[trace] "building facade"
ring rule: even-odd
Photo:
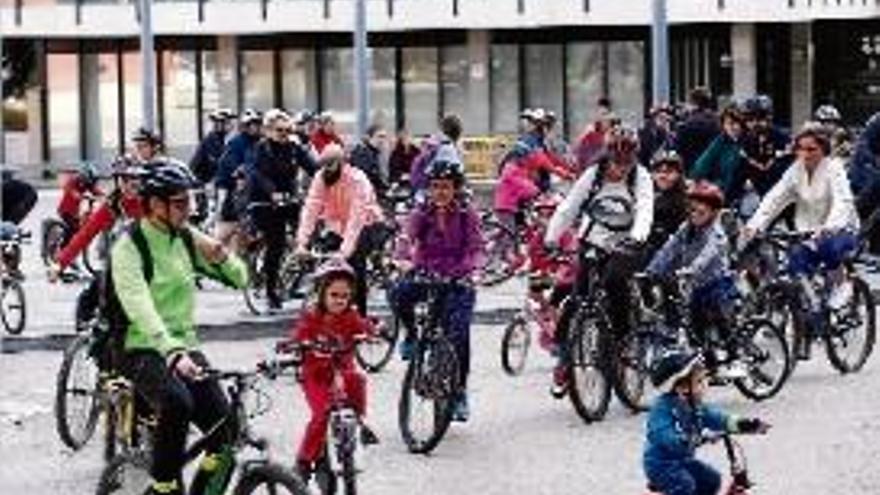
[[[589,122],[599,96],[609,96],[618,115],[637,125],[651,102],[650,0],[368,0],[371,111],[373,119],[420,134],[432,132],[439,116],[450,111],[463,115],[468,135],[515,133],[519,109],[539,105],[563,115],[564,131],[573,137]],[[345,132],[354,126],[352,24],[353,0],[156,0],[153,9],[157,56],[157,122],[172,155],[187,158],[205,131],[205,115],[216,107],[244,108],[333,109]],[[880,106],[880,0],[669,0],[671,99],[680,102],[693,85],[709,86],[718,97],[767,93],[775,98],[778,121],[785,125],[803,122],[818,103],[838,104],[849,123],[859,123]],[[57,166],[83,160],[106,160],[123,151],[129,133],[139,126],[141,117],[141,64],[137,38],[139,14],[134,3],[116,0],[0,0],[0,24],[8,54],[30,60],[28,74],[16,74],[27,82],[4,103],[17,116],[12,125],[10,153],[12,162]]]

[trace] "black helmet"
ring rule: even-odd
[[[814,114],[814,119],[822,123],[839,123],[842,119],[839,111],[834,105],[826,104],[817,108]]]
[[[90,188],[97,184],[100,178],[100,176],[97,164],[90,162],[82,162],[77,168],[77,175],[81,183],[86,187]]]
[[[458,185],[462,184],[464,180],[464,167],[456,149],[450,145],[443,145],[438,150],[427,171],[427,175],[430,180],[441,179],[452,179]]]
[[[140,127],[132,133],[131,140],[133,142],[146,142],[153,145],[162,145],[162,138],[158,133],[144,127]]]
[[[254,123],[258,124],[262,123],[262,115],[258,110],[248,108],[241,115],[239,120],[241,124],[246,125]]]
[[[686,377],[697,367],[702,365],[702,359],[699,353],[684,351],[675,351],[664,356],[657,362],[654,365],[650,371],[651,381],[655,388],[662,392],[670,392],[681,379]]]
[[[683,160],[680,154],[675,150],[662,148],[653,155],[650,165],[652,170],[656,169],[662,165],[670,165],[682,172],[683,169]]]
[[[759,117],[767,117],[773,114],[773,101],[768,95],[760,94],[746,100],[743,105],[742,111],[746,116]]]
[[[303,109],[294,115],[294,123],[297,125],[305,125],[309,123],[314,120],[316,116],[311,110],[307,109]]]
[[[189,190],[197,186],[198,182],[187,167],[180,161],[169,158],[160,158],[143,165],[143,171],[140,175],[140,193],[142,197],[155,197],[166,198],[175,194]]]

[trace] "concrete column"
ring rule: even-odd
[[[24,97],[27,114],[28,129],[27,136],[27,146],[28,164],[41,162],[42,127],[43,129],[40,95],[40,88],[36,87],[32,87],[27,90]]]
[[[217,40],[217,57],[219,84],[219,106],[233,109],[244,110],[238,106],[241,100],[240,97],[240,77],[238,49],[238,39],[234,36],[219,36]]]
[[[797,129],[811,117],[813,104],[813,75],[814,53],[811,24],[806,23],[802,24],[792,24],[791,29],[791,115],[792,129]]]
[[[490,115],[490,79],[489,75],[491,50],[491,40],[489,31],[469,31],[467,39],[469,66],[469,83],[467,87],[467,110],[466,115],[462,116],[466,124],[465,133],[470,134],[485,134],[489,133]]]
[[[101,155],[101,136],[100,93],[100,82],[99,78],[100,70],[99,55],[95,53],[83,53],[81,57],[81,66],[83,86],[82,90],[83,100],[80,104],[89,111],[85,111],[85,125],[81,132],[85,133],[85,157],[90,160],[98,160]]]
[[[733,97],[738,98],[748,97],[757,93],[757,65],[756,42],[756,31],[754,23],[734,24],[731,30],[731,42],[733,77]]]

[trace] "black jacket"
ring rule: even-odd
[[[212,131],[202,140],[190,161],[189,166],[191,171],[200,182],[204,183],[208,183],[214,180],[217,170],[219,161],[224,152],[226,133],[218,131]]]
[[[366,174],[372,185],[377,195],[381,197],[388,188],[387,184],[383,175],[380,161],[381,153],[379,149],[375,148],[366,141],[362,141],[356,145],[351,152],[350,159],[351,164],[360,169]]]
[[[693,112],[681,125],[676,132],[676,149],[682,158],[686,173],[690,172],[691,168],[721,131],[717,114],[708,108]]]
[[[304,148],[293,142],[280,143],[272,140],[265,139],[257,143],[253,170],[251,174],[250,201],[270,201],[273,193],[279,192],[291,194],[295,196],[299,196],[298,183],[298,174],[301,166],[310,176],[315,170],[314,160]]]
[[[666,241],[677,231],[682,223],[687,219],[688,207],[686,191],[684,181],[680,181],[678,185],[667,191],[655,191],[654,217],[651,232],[647,241],[648,249],[652,254],[661,248]]]

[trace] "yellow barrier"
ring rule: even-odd
[[[462,138],[462,146],[466,170],[469,177],[480,179],[493,178],[497,176],[497,165],[517,139],[515,135],[496,135],[492,136],[474,136]]]

